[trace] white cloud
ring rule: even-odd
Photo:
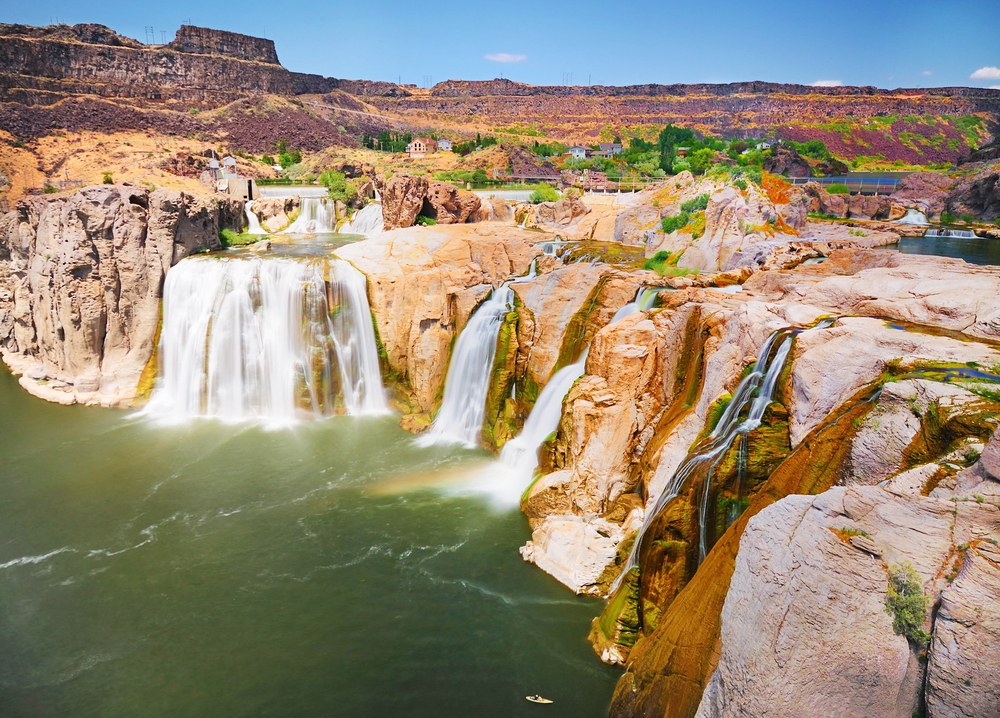
[[[1000,68],[996,67],[984,67],[977,70],[970,75],[970,79],[977,80],[1000,80]]]
[[[988,88],[991,89],[1000,90],[1000,85],[993,85]]]
[[[933,75],[933,72],[929,70],[924,70],[926,71],[922,71],[921,74],[923,76],[929,76]]]
[[[839,87],[844,85],[843,81],[837,80],[818,80],[809,85],[816,87]]]
[[[486,54],[484,58],[491,61],[505,63],[511,63],[524,61],[528,56],[521,54],[497,53],[494,54]]]

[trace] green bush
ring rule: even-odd
[[[433,218],[422,215],[418,215],[415,219],[414,224],[418,226],[433,226],[437,224],[437,220]]]
[[[742,179],[736,179],[733,184],[740,190],[746,190],[748,186],[747,182]]]
[[[529,203],[536,204],[543,202],[553,202],[559,200],[559,194],[555,187],[544,182],[539,184],[529,197]]]
[[[833,183],[826,187],[826,191],[831,194],[849,194],[850,191],[847,185],[843,183]]]
[[[940,222],[944,224],[956,224],[956,216],[950,212],[946,211],[942,211],[940,215]]]
[[[909,561],[888,567],[889,579],[886,600],[886,612],[893,617],[893,628],[896,634],[903,635],[916,644],[923,646],[931,637],[921,629],[926,619],[928,599],[923,593],[921,579]]]
[[[690,220],[690,215],[686,212],[682,212],[680,215],[672,217],[668,216],[661,219],[661,227],[663,232],[668,234],[678,230],[686,226]]]
[[[964,224],[972,224],[976,222],[976,216],[966,213],[962,213],[964,214],[959,215],[959,221]]]
[[[273,165],[277,163],[273,156],[269,155],[264,155],[261,159],[262,162],[268,165]]]
[[[43,193],[46,194],[57,193],[59,190],[53,185],[47,182],[43,185]]]
[[[109,171],[104,171],[106,172],[102,172],[102,184],[114,184],[113,173]]]
[[[357,198],[358,194],[357,186],[353,182],[349,181],[343,173],[331,170],[327,170],[319,175],[319,181],[327,188],[329,198],[349,204]]]
[[[662,250],[657,252],[650,258],[646,260],[643,266],[643,269],[655,271],[662,274],[662,269],[669,264],[671,257],[671,252]]]
[[[695,198],[682,203],[680,207],[683,213],[690,213],[701,210],[705,210],[707,208],[709,201],[709,194],[702,194]]]
[[[250,245],[262,239],[262,235],[251,234],[247,233],[238,233],[229,229],[224,229],[219,232],[219,238],[223,247],[233,247]]]

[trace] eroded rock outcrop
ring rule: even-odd
[[[906,718],[923,708],[922,667],[918,657],[921,646],[894,632],[892,612],[886,610],[887,570],[907,562],[915,568],[921,587],[944,610],[934,620],[925,612],[924,628],[930,629],[927,705],[929,716],[991,715],[1000,710],[1000,696],[990,677],[1000,658],[995,642],[1000,621],[996,579],[1000,577],[1000,513],[996,506],[896,494],[877,488],[835,488],[816,497],[792,496],[770,506],[751,520],[741,539],[736,567],[722,614],[721,657],[697,713],[698,718],[751,715],[788,717],[880,715]],[[950,583],[943,576],[958,568]]]
[[[152,191],[131,185],[84,187],[76,193],[24,199],[0,220],[0,339],[4,360],[21,378],[21,385],[34,394],[56,402],[127,406],[133,401],[144,370],[153,354],[165,274],[172,265],[196,251],[220,248],[219,230],[241,225],[242,203],[226,199],[204,198],[169,190]]]

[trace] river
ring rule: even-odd
[[[888,246],[887,249],[897,249],[903,253],[909,254],[930,255],[964,259],[967,263],[982,265],[1000,265],[1000,241],[991,239],[977,238],[901,237],[898,244]]]
[[[169,427],[124,411],[53,405],[27,395],[5,369],[0,369],[0,603],[0,716],[112,717],[269,716],[378,718],[460,716],[604,716],[619,670],[601,664],[585,640],[591,619],[601,610],[600,600],[575,597],[542,571],[521,561],[516,548],[530,537],[524,517],[514,509],[497,510],[481,497],[428,486],[474,472],[489,457],[483,450],[417,447],[392,416],[315,420],[280,430],[201,419]],[[523,697],[537,692],[556,702],[542,708]]]

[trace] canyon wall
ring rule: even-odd
[[[51,401],[116,406],[130,406],[143,379],[147,390],[156,372],[149,364],[157,337],[164,278],[170,267],[193,252],[220,248],[219,230],[242,226],[242,203],[228,198],[204,198],[169,190],[150,190],[134,186],[98,185],[74,193],[20,199],[14,210],[0,217],[0,352],[28,391]]]

